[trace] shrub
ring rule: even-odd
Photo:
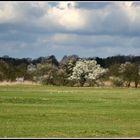
[[[117,77],[110,77],[110,79],[113,85],[119,87],[123,86],[123,80],[121,78]]]

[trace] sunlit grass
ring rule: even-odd
[[[47,138],[51,137],[64,138],[64,137],[71,138],[78,138],[111,137],[140,137],[140,89],[129,88],[93,88],[59,87],[51,87],[35,85],[20,85],[16,86],[1,86],[0,89],[0,138],[9,137],[14,137],[19,138],[23,137],[28,138]]]

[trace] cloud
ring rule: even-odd
[[[64,6],[59,7],[61,6],[57,7],[59,8],[55,7],[53,8],[48,10],[49,17],[48,15],[48,17],[50,21],[54,21],[52,22],[58,25],[58,26],[62,26],[64,29],[69,30],[73,30],[82,29],[84,27],[85,21],[84,17],[82,17],[81,12],[79,9],[76,9],[72,7],[73,8],[68,8],[60,9]]]
[[[68,54],[76,54],[85,56],[92,55],[107,56],[121,53],[138,55],[140,51],[139,47],[140,25],[140,2],[129,1],[127,2],[77,2],[73,1],[61,2],[47,2],[41,1],[22,2],[18,2],[0,2],[0,51],[1,49],[0,55],[8,54],[14,56],[26,56],[33,57],[37,56],[53,54],[59,57]]]
[[[82,34],[107,34],[114,35],[118,34],[129,35],[139,35],[140,29],[139,25],[140,19],[140,14],[139,16],[140,8],[139,3],[131,2],[57,2],[53,4],[50,2],[8,2],[10,3],[2,2],[0,9],[0,22],[1,24],[5,23],[18,26],[22,30],[27,30],[32,29],[37,31],[54,32],[62,32]]]
[[[80,1],[82,2],[77,2],[77,7],[81,9],[85,9],[89,10],[96,9],[100,9],[104,8],[109,5],[113,3],[112,2],[100,1],[102,2],[98,1],[92,2]]]
[[[125,54],[125,55],[133,53],[138,55],[140,49],[139,47],[139,43],[140,37],[118,36],[100,35],[101,36],[91,35],[85,35],[69,34],[54,34],[50,36],[45,36],[40,39],[40,42],[43,42],[53,47],[53,49],[57,52],[61,51],[64,52],[64,50],[70,53],[71,52],[75,53],[80,54],[83,52],[83,54],[89,56],[96,55],[101,57],[103,56],[105,57],[113,55],[121,54]],[[136,50],[138,51],[135,51]]]

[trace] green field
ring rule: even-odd
[[[0,86],[0,138],[81,138],[112,137],[116,138],[121,137],[140,137],[140,89],[128,88],[87,88],[55,87],[39,86],[21,85],[16,86]]]

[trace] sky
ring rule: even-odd
[[[74,1],[31,1],[0,1],[0,56],[9,55],[10,57],[23,58],[37,58],[41,56],[46,57],[44,56],[54,55],[60,60],[65,55],[70,55],[75,54],[81,57],[105,57],[117,55],[140,55],[140,2],[138,1],[95,1],[86,2]]]

